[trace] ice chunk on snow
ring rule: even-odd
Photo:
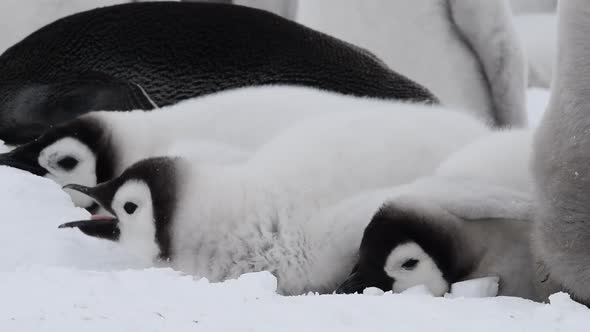
[[[382,290],[378,288],[374,287],[368,287],[363,290],[363,295],[376,296],[380,296],[384,295],[385,292]]]
[[[402,292],[401,294],[418,295],[426,295],[433,296],[432,292],[424,285],[416,285],[418,286],[411,287]]]
[[[269,272],[265,272],[251,273],[247,273],[240,276],[237,280],[243,287],[243,288],[248,290],[248,292],[256,296],[267,295],[276,295],[277,287],[277,281],[276,277]]]
[[[451,297],[467,297],[476,298],[489,297],[493,297],[497,296],[498,292],[499,284],[499,277],[486,277],[482,278],[468,280],[455,283],[451,285]]]
[[[561,292],[549,296],[549,301],[553,307],[557,307],[565,310],[566,311],[570,311],[572,312],[581,310],[587,312],[587,308],[583,305],[579,303],[572,300],[570,295],[565,293]]]

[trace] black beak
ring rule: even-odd
[[[383,272],[373,271],[365,271],[357,269],[334,291],[338,294],[347,294],[362,293],[366,288],[375,287],[384,291],[388,291],[392,290],[394,280]]]
[[[94,188],[84,186],[76,184],[70,184],[63,186],[62,190],[63,189],[68,189],[76,191],[81,193],[94,199],[96,199],[95,195],[95,191]]]
[[[39,176],[43,176],[47,174],[47,170],[40,166],[36,160],[29,160],[29,158],[21,158],[17,155],[11,152],[8,153],[0,154],[0,166],[7,166],[23,170]]]
[[[94,187],[88,187],[76,184],[69,184],[62,187],[62,189],[67,189],[75,191],[83,194],[93,199],[94,201],[114,215],[116,214],[110,208],[110,200],[112,196],[111,192],[107,186],[101,185]],[[92,206],[95,208],[97,206]]]
[[[117,218],[112,217],[110,218],[104,218],[87,220],[75,221],[62,224],[57,228],[77,228],[85,234],[90,236],[113,241],[118,241],[120,234],[120,230],[117,224],[119,222]],[[114,212],[107,207],[101,200],[101,190],[108,189],[100,186],[94,187],[88,187],[76,184],[68,184],[62,188],[65,189],[70,189],[81,193],[90,197],[114,214]]]
[[[77,228],[85,234],[90,236],[113,241],[118,241],[120,234],[120,230],[117,225],[119,221],[115,218],[110,218],[108,219],[96,219],[76,221],[65,223],[59,226],[58,229],[69,228]]]

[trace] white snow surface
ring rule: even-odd
[[[0,179],[3,189],[0,193],[1,224],[4,241],[0,259],[0,331],[140,331],[434,331],[538,331],[584,331],[590,324],[590,310],[570,300],[568,295],[562,293],[551,296],[549,305],[516,298],[500,297],[475,298],[493,294],[493,286],[490,294],[489,281],[476,280],[466,285],[454,285],[458,292],[446,298],[432,297],[419,286],[400,295],[369,290],[363,295],[313,295],[286,297],[276,294],[277,281],[269,272],[262,272],[244,275],[238,279],[216,284],[179,273],[168,268],[159,268],[130,256],[111,243],[86,237],[76,230],[58,230],[57,226],[64,222],[88,217],[87,211],[74,207],[68,195],[52,181],[6,167],[0,167]],[[532,112],[539,117],[542,111]]]

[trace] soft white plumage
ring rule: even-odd
[[[172,225],[172,265],[179,269],[217,281],[235,277],[246,272],[268,270],[278,276],[280,292],[288,294],[300,294],[306,291],[332,291],[341,279],[315,276],[314,269],[329,269],[329,264],[319,268],[315,255],[324,255],[322,248],[336,234],[319,231],[313,218],[323,209],[347,197],[365,190],[407,183],[420,176],[430,174],[448,154],[490,131],[483,124],[463,114],[422,105],[398,104],[394,109],[390,103],[371,102],[370,110],[344,111],[309,119],[293,127],[262,147],[245,162],[222,165],[195,163],[188,159],[178,159],[179,190]],[[127,199],[136,203],[147,199],[138,191],[140,197]],[[116,213],[122,225],[127,221],[125,213]],[[148,216],[137,222],[152,223],[154,219]],[[152,188],[152,196],[162,191],[166,188]],[[114,200],[112,206],[120,206],[125,202]],[[126,183],[117,190],[126,190]],[[146,241],[153,242],[153,237],[146,237]]]
[[[526,123],[525,109],[526,63],[513,23],[508,3],[504,0],[473,1],[469,0],[391,0],[369,1],[347,0],[299,0],[297,21],[365,48],[374,53],[389,66],[428,88],[446,105],[463,109],[474,114],[491,123],[502,125],[520,126]]]
[[[500,295],[519,296],[531,299],[538,299],[542,296],[537,292],[534,267],[528,236],[534,211],[534,205],[529,195],[510,189],[469,179],[433,177],[420,179],[411,184],[363,193],[341,202],[312,220],[310,224],[319,227],[317,240],[326,238],[325,232],[331,234],[328,241],[318,247],[319,256],[312,280],[338,279],[345,268],[349,274],[354,264],[358,261],[358,252],[364,228],[378,211],[383,208],[393,211],[407,211],[420,217],[421,223],[435,225],[446,230],[454,235],[455,265],[469,267],[462,280],[483,277],[498,276],[501,281]],[[417,284],[424,284],[439,296],[450,286],[440,275],[440,271],[426,259],[424,269],[401,278],[402,284],[397,286],[393,283],[393,291],[402,291]],[[414,258],[423,259],[425,254],[422,247],[400,247],[405,251],[411,249]],[[389,255],[401,255],[395,249]],[[444,253],[449,248],[437,248]],[[332,270],[319,267],[330,266]],[[371,286],[370,279],[365,286]]]
[[[193,157],[202,161],[227,162],[242,160],[253,151],[283,131],[304,119],[327,113],[341,113],[349,111],[390,110],[396,117],[403,116],[404,112],[412,112],[413,108],[404,103],[346,96],[310,88],[279,86],[265,86],[232,90],[190,100],[162,109],[150,112],[141,111],[123,112],[93,112],[63,127],[58,127],[44,136],[53,136],[62,132],[72,133],[63,128],[76,128],[80,121],[85,121],[104,137],[91,137],[108,155],[87,154],[89,147],[75,136],[65,136],[71,140],[78,140],[80,144],[62,144],[61,140],[49,140],[38,155],[44,155],[49,151],[55,161],[70,155],[79,158],[77,167],[66,170],[51,164],[46,169],[50,178],[63,185],[70,184],[96,185],[98,168],[112,168],[115,176],[135,162],[148,157],[172,153],[177,150],[190,150]],[[43,137],[30,148],[45,144]],[[76,198],[76,203],[86,206],[81,198]],[[80,167],[96,163],[96,168]],[[40,163],[45,162],[43,158],[39,158]],[[26,144],[20,149],[28,149]]]
[[[440,165],[435,174],[440,176],[469,178],[486,183],[507,187],[526,193],[533,193],[533,183],[530,165],[534,131],[530,129],[521,129],[506,131],[496,131],[480,138],[453,153]]]

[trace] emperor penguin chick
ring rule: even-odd
[[[195,99],[172,106],[168,110],[123,112],[94,112],[62,125],[54,127],[38,139],[0,156],[0,165],[13,166],[53,180],[62,185],[73,184],[92,186],[112,179],[133,163],[145,158],[169,154],[171,147],[179,141],[188,141],[196,145],[204,141],[216,142],[234,147],[250,153],[281,133],[305,119],[328,113],[363,112],[370,110],[390,113],[384,120],[391,125],[391,129],[381,126],[381,130],[400,130],[404,133],[415,130],[428,133],[440,118],[439,137],[430,139],[422,138],[431,142],[433,149],[446,140],[448,135],[451,142],[458,132],[470,133],[474,130],[486,130],[467,115],[463,115],[438,107],[428,108],[422,105],[347,96],[309,88],[282,86],[268,86],[238,89]],[[70,191],[75,205],[86,208],[92,207],[92,200]],[[401,133],[394,145],[409,145]],[[322,144],[315,141],[307,141],[311,145]],[[327,123],[325,130],[334,130]],[[402,129],[396,122],[407,125]]]
[[[390,111],[341,112],[337,115],[314,118],[297,125],[264,146],[245,162],[223,165],[194,162],[187,158],[162,157],[140,161],[123,172],[121,176],[93,188],[76,185],[65,186],[90,196],[118,219],[75,222],[63,226],[78,227],[87,234],[116,240],[145,256],[169,259],[174,267],[216,281],[236,277],[245,272],[268,270],[278,275],[280,289],[283,293],[298,294],[308,289],[305,282],[308,250],[304,226],[314,214],[344,198],[364,190],[407,183],[420,176],[432,172],[446,155],[487,131],[477,120],[467,121],[458,113],[443,114],[426,107],[401,117]],[[302,278],[287,277],[296,274]]]
[[[386,291],[402,292],[414,286],[424,285],[436,296],[441,296],[450,290],[450,285],[456,282],[477,278],[494,276],[500,279],[499,295],[517,296],[535,300],[542,299],[538,293],[529,236],[532,226],[533,205],[528,195],[510,189],[488,184],[450,178],[445,181],[419,181],[394,195],[390,191],[391,198],[387,198],[384,192],[380,193],[382,205],[374,214],[363,235],[355,264],[349,277],[338,288],[338,293],[350,293],[361,292],[368,287],[376,287]],[[421,191],[412,190],[413,186]]]

